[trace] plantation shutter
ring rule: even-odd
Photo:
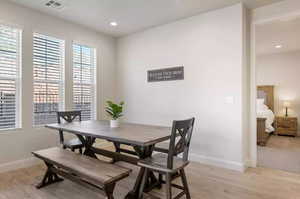
[[[20,99],[19,95],[20,91],[20,49],[21,31],[17,29],[1,25],[0,26],[0,129],[6,129],[17,128],[20,126],[19,117],[19,109]]]
[[[73,105],[75,110],[82,110],[82,120],[87,120],[96,119],[95,115],[96,111],[95,102],[94,95],[95,97],[95,68],[96,64],[95,49],[85,46],[77,44],[73,44]]]
[[[63,79],[64,63],[64,41],[55,38],[39,34],[34,32],[33,47],[34,86],[34,116],[33,121],[34,125],[42,125],[52,123],[56,123],[57,119],[56,112],[64,106],[64,95],[63,97],[64,89]]]

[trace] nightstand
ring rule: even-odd
[[[275,120],[275,129],[276,127],[275,133],[278,135],[285,135],[296,136],[297,134],[297,125],[298,127],[297,121],[297,117],[293,117],[277,116]]]

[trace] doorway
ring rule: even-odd
[[[300,97],[300,17],[296,16],[282,19],[277,19],[255,25],[254,29],[255,33],[255,88],[255,121],[257,128],[255,141],[257,145],[257,166],[283,170],[293,172],[300,173],[300,136],[299,138]]]

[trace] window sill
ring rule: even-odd
[[[12,128],[10,129],[0,129],[0,134],[9,134],[23,131],[25,129],[21,128]]]
[[[45,125],[35,125],[31,127],[34,129],[45,129],[46,127],[45,128],[46,123]]]

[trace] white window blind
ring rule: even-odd
[[[86,46],[77,44],[73,44],[73,105],[75,110],[82,110],[82,120],[88,120],[95,119],[96,110],[95,103],[95,77],[96,55],[95,57],[96,52],[95,48],[91,48]]]
[[[20,108],[20,99],[19,95],[20,91],[20,77],[21,79],[20,70],[20,51],[21,31],[17,29],[1,25],[0,26],[0,129],[7,129],[16,128],[20,127],[20,116],[19,112]]]
[[[64,41],[59,39],[36,33],[34,33],[33,46],[34,87],[34,116],[33,121],[34,125],[42,125],[57,122],[56,112],[64,107],[64,82],[63,78],[64,64],[64,51],[65,47]]]

